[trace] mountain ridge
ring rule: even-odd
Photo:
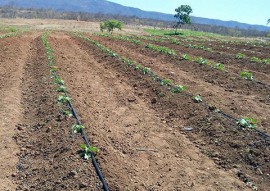
[[[28,8],[55,9],[53,10],[62,11],[85,12],[93,13],[112,14],[128,16],[136,16],[140,18],[154,19],[158,20],[167,21],[173,21],[175,20],[172,14],[161,13],[153,11],[144,11],[140,9],[126,6],[104,0],[73,0],[68,1],[62,0],[45,0],[47,1],[39,0],[30,0],[26,1],[16,0],[1,0],[0,6],[8,6],[8,5],[17,7]],[[266,31],[270,31],[270,27],[265,26],[261,25],[255,25],[243,23],[235,21],[225,21],[217,19],[212,19],[192,16],[191,17],[193,23],[221,26],[232,28],[237,28],[251,30]]]

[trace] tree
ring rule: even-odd
[[[267,24],[269,24],[270,23],[270,19],[268,19]]]
[[[178,27],[182,27],[180,26],[186,24],[191,24],[191,19],[189,15],[191,12],[192,14],[192,8],[188,5],[181,5],[181,6],[175,9],[176,14],[174,16],[177,20],[177,24],[175,26],[176,29],[175,34],[177,34],[177,31]]]
[[[115,20],[107,20],[101,23],[100,24],[100,29],[102,33],[105,29],[106,30],[111,33],[113,33],[113,30],[116,29],[122,30],[123,26],[123,23],[121,21]]]

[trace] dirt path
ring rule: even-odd
[[[87,129],[87,133],[91,139],[93,144],[101,149],[98,159],[111,190],[186,190],[205,190],[206,186],[210,190],[248,190],[230,171],[226,172],[220,169],[209,159],[205,156],[187,139],[178,131],[173,130],[154,110],[149,107],[149,103],[142,97],[137,95],[134,87],[129,85],[128,81],[129,79],[111,68],[109,64],[112,60],[104,56],[94,48],[82,46],[80,42],[69,37],[61,33],[54,33],[49,40],[52,44],[55,51],[56,59],[58,65],[61,69],[60,74],[66,82],[71,94],[75,107],[78,108],[78,112],[86,126],[93,128]],[[177,122],[181,125],[181,120]]]
[[[0,147],[1,154],[0,155],[0,185],[1,190],[15,190],[16,186],[12,181],[12,176],[15,176],[16,172],[16,164],[18,160],[17,154],[19,151],[18,147],[16,143],[12,137],[16,134],[18,127],[15,126],[22,121],[22,107],[20,103],[22,96],[22,91],[20,87],[22,80],[24,72],[24,67],[27,62],[28,57],[33,51],[31,48],[34,39],[39,34],[34,34],[30,33],[19,38],[6,38],[0,40],[0,117],[0,138],[1,142]]]
[[[130,43],[126,42],[117,41],[113,39],[107,39],[97,37],[93,38],[97,40],[102,44],[123,56],[142,64],[147,67],[149,67],[158,74],[164,78],[173,79],[175,83],[187,86],[190,92],[195,95],[199,94],[208,102],[216,106],[226,112],[239,118],[245,116],[251,116],[259,120],[262,129],[270,132],[268,125],[270,124],[269,114],[270,106],[269,88],[265,89],[259,86],[254,86],[243,80],[238,80],[231,78],[221,77],[214,69],[204,69],[204,71],[200,71],[200,67],[193,67],[187,63],[175,65],[175,60],[171,60],[167,57],[156,53],[151,53]],[[211,80],[208,76],[212,76]]]

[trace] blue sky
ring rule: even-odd
[[[204,17],[205,18],[213,18],[227,21],[232,20],[252,24],[266,25],[268,19],[270,19],[270,0],[107,0],[109,1],[117,3],[128,6],[139,8],[143,10],[160,12],[174,14],[174,9],[181,5],[190,5],[193,10],[192,16]]]

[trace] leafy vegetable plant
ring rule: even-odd
[[[201,65],[207,65],[209,63],[208,60],[205,59],[201,57],[199,58],[197,58],[194,60],[195,62],[200,64]]]
[[[262,64],[266,65],[270,63],[270,59],[263,59],[262,62]]]
[[[92,153],[95,154],[99,153],[98,152],[98,148],[97,147],[93,147],[93,146],[88,147],[84,144],[81,144],[80,146],[83,150],[84,148],[84,159],[88,160],[89,159],[91,158]]]
[[[202,99],[200,95],[195,95],[197,96],[193,96],[192,99],[197,103],[202,102]]]
[[[241,59],[246,57],[246,55],[242,53],[237,53],[235,57],[237,59]]]
[[[253,74],[252,72],[245,71],[241,71],[243,72],[240,72],[240,77],[247,80],[251,80],[252,81],[254,79]]]
[[[176,55],[175,51],[166,47],[153,45],[151,44],[147,44],[145,47],[152,50],[162,53],[170,55]]]
[[[173,87],[172,90],[173,93],[179,93],[188,89],[187,88],[186,86],[179,85],[177,85]]]
[[[66,88],[67,89],[65,86],[61,85],[57,90],[59,92],[66,92]]]
[[[55,77],[54,82],[59,85],[64,85],[64,80],[63,80],[60,78],[56,78]]]
[[[161,80],[160,84],[163,86],[167,85],[165,86],[167,86],[172,84],[172,80],[168,79],[165,79]]]
[[[242,118],[238,120],[237,123],[240,127],[248,128],[251,129],[255,129],[256,127],[257,120],[256,119],[248,118]]]
[[[82,131],[82,129],[86,128],[82,125],[72,125],[72,129],[74,133],[81,133]]]
[[[181,57],[182,60],[192,60],[192,58],[187,54],[183,54]]]
[[[260,63],[262,62],[262,60],[256,57],[252,57],[250,60],[251,62]]]
[[[68,103],[72,100],[67,96],[60,95],[58,98],[58,103],[63,103],[61,104]]]
[[[69,118],[73,116],[73,115],[70,111],[64,110],[63,113],[65,116]]]
[[[212,65],[213,68],[223,71],[225,70],[225,68],[224,64],[218,63],[216,63]]]
[[[142,73],[145,75],[150,73],[151,71],[151,69],[147,67],[145,67],[142,69]]]

